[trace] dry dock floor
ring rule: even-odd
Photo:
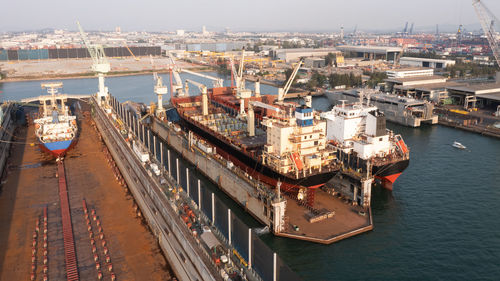
[[[318,243],[329,244],[373,229],[373,225],[370,216],[370,212],[360,216],[359,211],[364,210],[360,207],[351,205],[338,198],[318,189],[315,195],[315,199],[314,208],[320,210],[334,211],[335,215],[331,218],[328,218],[318,222],[311,223],[307,220],[310,216],[310,211],[304,207],[300,205],[294,200],[287,200],[286,216],[289,218],[287,230],[276,235],[280,236],[309,241]],[[298,231],[294,230],[294,225],[299,227]]]
[[[83,210],[82,199],[86,199],[89,210],[94,208],[101,222],[114,272],[118,280],[171,280],[173,275],[153,236],[140,219],[136,218],[132,198],[116,180],[113,172],[103,152],[103,147],[98,134],[91,125],[89,117],[83,118],[80,125],[81,133],[78,143],[66,156],[65,163],[70,205],[77,255],[80,280],[97,280],[97,272],[89,236]],[[41,152],[38,147],[27,144],[17,144],[12,146],[7,170],[2,180],[0,192],[0,280],[30,280],[32,261],[32,236],[35,229],[35,222],[42,214],[44,206],[48,206],[48,280],[66,280],[60,206],[58,193],[57,168],[55,160]],[[25,127],[21,126],[16,131],[14,141],[36,143],[33,126]],[[96,239],[104,280],[110,280],[110,274],[105,262],[101,240]],[[37,273],[36,280],[42,280],[41,246],[37,246],[39,250],[37,254]],[[97,232],[96,221],[92,222],[95,234]]]

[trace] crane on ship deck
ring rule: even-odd
[[[169,57],[171,62],[170,71],[171,91],[172,93],[176,93],[176,96],[181,97],[187,96],[188,94],[188,87],[186,83],[186,89],[183,89],[183,85],[179,72],[179,67],[178,67],[174,58],[171,52],[169,52]],[[175,82],[175,84],[173,81],[174,78]],[[173,79],[172,78],[173,75]]]
[[[295,66],[292,73],[286,83],[284,87],[278,89],[278,98],[277,102],[279,103],[283,103],[286,96],[291,87],[296,76],[303,62],[301,59]]]

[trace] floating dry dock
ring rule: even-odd
[[[256,179],[252,179],[245,171],[240,170],[214,152],[217,150],[204,142],[203,148],[196,144],[202,143],[194,134],[182,131],[178,126],[170,122],[165,122],[155,117],[145,121],[150,121],[148,132],[144,133],[146,139],[149,135],[149,129],[155,143],[161,143],[161,150],[157,149],[156,154],[165,154],[165,150],[173,149],[196,167],[202,173],[239,204],[250,214],[259,221],[270,228],[275,235],[325,244],[329,244],[373,229],[369,203],[372,179],[343,176],[343,184],[350,187],[354,183],[358,184],[362,194],[366,194],[363,202],[364,206],[355,206],[351,204],[352,200],[346,195],[339,197],[338,192],[334,195],[318,189],[316,197],[317,204],[312,208],[283,194],[277,194],[275,190],[260,183]],[[129,116],[135,129],[143,126],[138,121],[141,117],[131,114]]]

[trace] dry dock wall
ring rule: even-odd
[[[150,177],[129,146],[113,126],[100,107],[92,99],[94,106],[94,119],[103,139],[128,185],[129,189],[148,223],[153,233],[158,239],[159,245],[179,280],[221,280],[213,268],[209,268],[210,260],[202,253],[193,237],[182,223],[157,181]]]
[[[258,199],[259,196],[254,186],[247,181],[237,176],[224,165],[212,158],[204,155],[195,149],[190,150],[187,140],[178,135],[178,133],[168,128],[157,119],[153,117],[151,125],[152,131],[194,165],[207,177],[215,183],[227,194],[231,197],[249,213],[262,223],[268,226],[280,225],[281,223],[272,222],[270,217],[264,213],[265,208],[263,202]],[[275,218],[281,217],[279,211],[275,209]],[[282,214],[284,215],[284,208]]]
[[[13,132],[15,127],[14,121],[11,117],[11,113],[14,107],[10,104],[3,108],[3,121],[0,128],[0,138],[1,142],[0,143],[0,171],[3,175],[3,173],[8,156],[9,156],[12,137]]]

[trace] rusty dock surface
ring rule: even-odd
[[[97,280],[99,270],[103,276],[103,280],[111,280],[111,271],[115,274],[117,280],[172,280],[173,275],[152,234],[137,216],[132,197],[116,179],[112,163],[106,149],[92,123],[88,114],[81,114],[79,128],[81,132],[77,145],[66,156],[64,162],[70,213],[76,251],[78,271],[81,280]],[[0,280],[30,280],[31,271],[36,273],[35,280],[41,280],[45,270],[48,280],[66,280],[64,245],[61,211],[58,188],[58,169],[55,159],[41,152],[36,143],[34,126],[19,126],[14,135],[13,141],[21,142],[13,145],[1,185],[0,198]],[[86,219],[82,202],[83,198],[87,201],[88,209],[96,213],[96,221],[91,217]],[[43,216],[45,207],[47,207],[46,246],[42,239],[44,235]],[[35,236],[37,225],[37,219],[40,223],[40,231]],[[48,260],[41,259],[45,248]],[[98,270],[96,258],[100,266]]]

